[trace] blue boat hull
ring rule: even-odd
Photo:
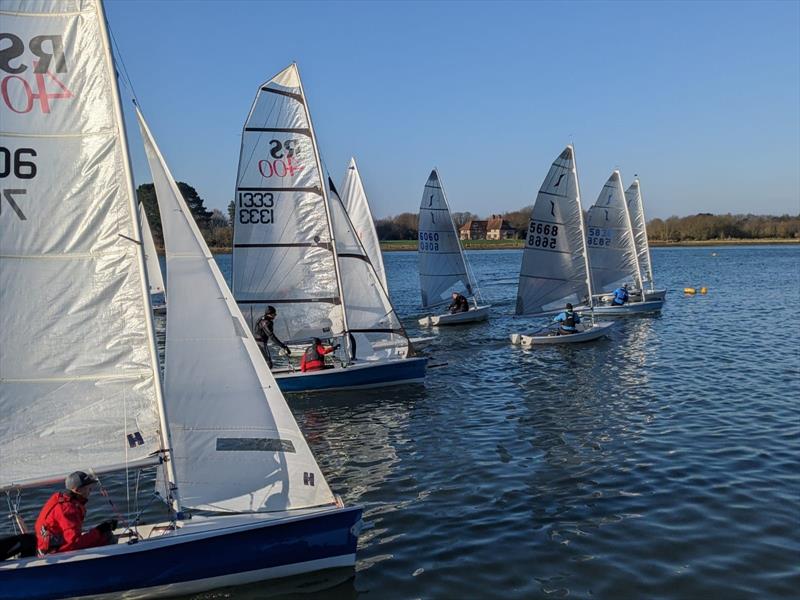
[[[266,520],[142,541],[137,544],[68,553],[39,559],[27,559],[0,564],[0,597],[4,600],[39,600],[101,595],[112,595],[133,590],[149,596],[189,593],[318,570],[322,568],[354,565],[357,540],[356,526],[361,518],[361,508],[329,510],[277,521]],[[67,558],[91,552],[95,555],[73,561]],[[236,517],[217,517],[220,521]]]
[[[424,380],[428,358],[420,357],[404,359],[381,362],[356,364],[344,368],[340,367],[318,371],[302,373],[286,373],[272,372],[281,390],[285,393],[345,389],[375,387],[405,383],[420,382]]]

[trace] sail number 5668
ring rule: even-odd
[[[238,194],[239,216],[239,224],[271,224],[274,220],[274,195],[271,193],[255,192],[241,192]]]

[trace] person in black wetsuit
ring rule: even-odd
[[[262,352],[269,368],[272,369],[273,365],[268,345],[269,341],[280,347],[289,355],[291,354],[289,347],[280,340],[274,333],[274,323],[277,313],[276,309],[272,306],[267,306],[264,315],[260,318],[256,324],[255,329],[256,338],[260,340],[262,344]]]
[[[469,305],[467,299],[463,295],[459,293],[454,291],[452,294],[452,302],[448,307],[449,313],[454,314],[469,311]]]

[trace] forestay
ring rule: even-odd
[[[542,313],[563,308],[566,302],[578,303],[591,294],[587,271],[586,252],[578,181],[573,148],[569,145],[553,163],[538,192],[526,235],[516,303],[516,315],[528,315]]]
[[[620,173],[615,169],[605,184],[597,200],[588,212],[587,227],[587,243],[594,287],[599,291],[606,291],[612,286],[633,277],[635,283],[640,284],[638,272],[636,251],[630,225]]]
[[[275,305],[279,312],[275,325],[275,333],[285,342],[305,342],[312,336],[329,337],[343,333],[344,324],[327,208],[327,201],[316,144],[297,67],[293,64],[259,88],[243,131],[235,200],[232,288],[236,299],[251,328],[267,305]]]
[[[360,241],[384,289],[388,292],[388,287],[382,255],[374,221],[369,204],[355,159],[351,157],[341,189],[341,199],[351,222]]]
[[[59,480],[75,469],[105,471],[154,461],[150,454],[161,448],[158,374],[136,207],[115,77],[101,6],[94,0],[66,2],[4,2],[0,6],[4,35],[3,52],[14,67],[14,75],[4,78],[0,110],[0,143],[4,168],[0,216],[0,478],[0,487]]]
[[[344,305],[351,342],[350,348],[351,356],[360,359],[373,359],[387,357],[406,357],[410,345],[406,333],[376,272],[335,189],[331,186],[330,194],[331,214],[336,248],[338,256]]]
[[[238,307],[142,117],[137,111],[139,122],[161,212],[167,262],[168,286],[165,379],[165,393],[176,473],[183,504],[196,509],[237,512],[286,510],[331,504],[336,502],[249,330]]]
[[[637,178],[629,187],[625,193],[625,196],[629,211],[634,239],[635,244],[638,257],[639,266],[642,271],[642,279],[650,284],[651,290],[654,284],[652,266],[646,227],[646,222],[644,213],[639,180]]]
[[[165,291],[161,269],[154,241],[152,234],[143,204],[139,202],[139,215],[141,227],[146,269],[150,293],[153,294],[165,293]]]
[[[449,301],[452,290],[473,296],[473,287],[467,269],[459,239],[453,222],[438,171],[433,169],[425,185],[420,207],[418,225],[419,236],[418,259],[422,304],[425,308],[437,306]]]

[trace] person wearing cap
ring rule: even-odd
[[[557,331],[558,335],[567,335],[577,333],[577,326],[581,321],[580,317],[573,310],[573,306],[571,303],[567,303],[564,310],[555,317],[553,322],[560,323],[560,327]]]
[[[332,346],[324,346],[319,338],[313,338],[311,346],[308,347],[301,358],[300,368],[301,372],[305,372],[325,369],[332,367],[325,364],[325,355],[333,352],[340,347],[339,344]]]
[[[614,296],[612,303],[615,306],[622,306],[629,300],[628,285],[624,284],[622,287],[618,288],[613,292]]]
[[[117,521],[113,519],[105,521],[84,533],[83,526],[86,514],[86,506],[93,487],[97,483],[97,479],[81,471],[75,471],[65,478],[65,490],[53,494],[44,505],[35,523],[35,531],[37,539],[37,550],[42,554],[71,551],[107,545],[114,541],[113,531],[117,525]]]
[[[469,312],[469,304],[465,296],[457,292],[453,291],[452,294],[452,301],[448,308],[449,312],[452,314],[465,312]]]
[[[257,338],[259,338],[262,344],[262,352],[269,368],[273,368],[273,363],[271,357],[268,344],[270,340],[285,351],[287,355],[292,355],[289,347],[278,338],[274,332],[274,323],[277,313],[276,309],[272,306],[267,306],[264,315],[260,318],[256,324],[255,331]]]

